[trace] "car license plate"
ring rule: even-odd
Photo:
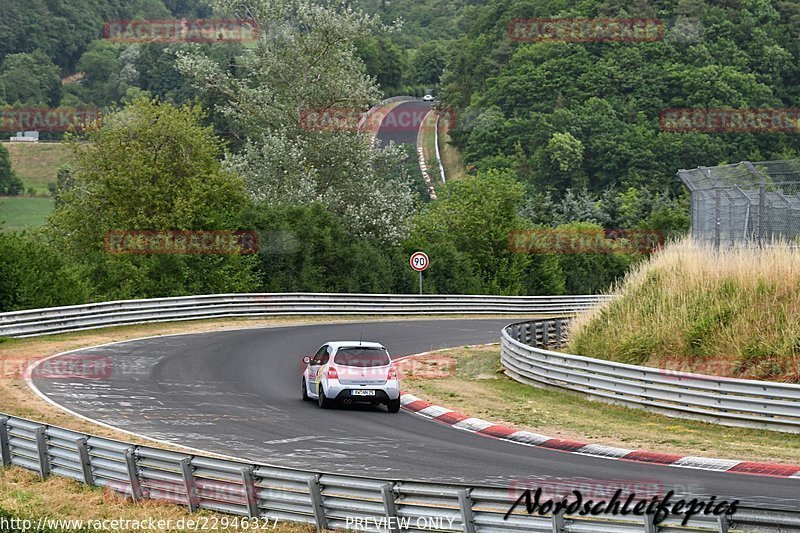
[[[376,391],[372,390],[354,390],[353,389],[352,394],[356,396],[374,396]]]

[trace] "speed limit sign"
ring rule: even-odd
[[[428,268],[429,264],[429,259],[427,255],[423,252],[415,252],[410,259],[410,264],[412,268],[419,273],[419,294],[422,295],[423,294],[422,287],[423,280],[422,279],[422,272]]]
[[[429,265],[429,259],[427,255],[423,252],[415,252],[410,259],[410,264],[412,268],[416,271],[421,272],[427,269]]]

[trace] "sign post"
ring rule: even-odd
[[[419,294],[422,295],[423,294],[422,283],[422,272],[428,268],[429,264],[429,259],[427,255],[423,252],[415,252],[410,259],[410,264],[412,268],[419,273]]]

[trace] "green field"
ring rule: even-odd
[[[42,225],[53,209],[54,203],[51,198],[11,197],[0,197],[0,230],[5,231],[15,231],[30,227]]]
[[[27,191],[27,187],[33,187],[38,195],[49,195],[48,184],[56,182],[56,173],[59,166],[68,162],[70,155],[69,148],[63,143],[42,143],[4,142],[3,146],[8,149],[11,158],[12,168],[17,175],[21,178]]]

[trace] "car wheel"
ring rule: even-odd
[[[324,390],[320,384],[319,397],[318,401],[320,409],[321,408],[326,409],[330,407],[331,407],[332,401],[328,399],[325,395]]]
[[[401,404],[399,397],[398,399],[394,400],[389,400],[387,404],[387,408],[389,413],[395,413],[399,412]]]
[[[307,386],[305,378],[302,378],[302,398],[304,401],[308,401],[311,399],[308,394],[307,390]]]

